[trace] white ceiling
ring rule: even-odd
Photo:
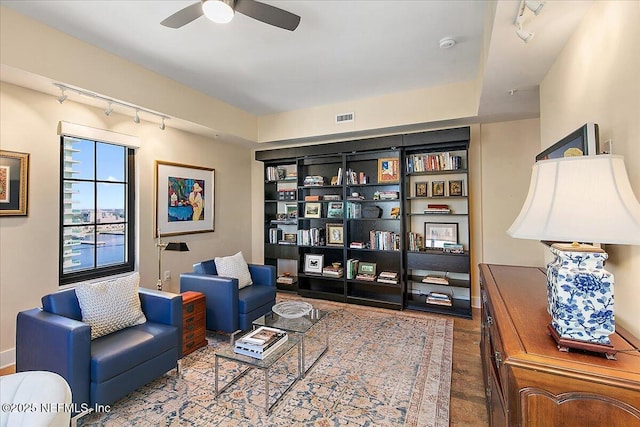
[[[264,1],[301,16],[300,26],[291,33],[239,14],[227,25],[214,24],[203,17],[177,30],[159,25],[161,20],[195,1],[70,0],[66,1],[0,0],[0,4],[218,99],[256,115],[275,113],[476,79],[484,69],[479,116],[498,119],[532,117],[538,114],[538,86],[591,1],[548,0],[539,17],[527,12],[525,26],[537,34],[527,45],[516,37],[513,22],[520,4],[519,0],[502,0],[497,2],[488,52],[481,70],[484,25],[487,2],[483,0],[359,0]],[[453,37],[458,43],[445,51],[437,46],[443,37]],[[508,89],[518,89],[512,97]]]

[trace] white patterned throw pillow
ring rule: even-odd
[[[77,286],[75,290],[82,314],[82,321],[91,325],[91,340],[125,328],[147,322],[142,310],[138,293],[139,283],[139,272],[127,276],[101,282],[81,284]]]
[[[238,279],[238,287],[241,289],[252,284],[252,279],[249,270],[248,265],[244,259],[242,252],[238,252],[237,254],[225,257],[216,257],[214,260],[216,267],[219,276],[235,278]]]

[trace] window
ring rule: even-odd
[[[135,153],[134,149],[126,146],[67,135],[61,135],[60,221],[59,278],[62,285],[115,274],[134,271],[135,262],[134,189]]]

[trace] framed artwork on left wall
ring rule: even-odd
[[[29,153],[24,153],[0,150],[0,216],[26,216],[28,204],[28,185]]]
[[[214,232],[214,208],[215,204],[214,193],[214,188],[215,169],[161,161],[156,161],[156,199],[155,203],[156,211],[156,236],[167,236],[196,233]]]

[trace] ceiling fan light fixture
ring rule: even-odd
[[[216,23],[222,24],[230,22],[234,16],[234,0],[202,0],[202,11],[207,18]]]

